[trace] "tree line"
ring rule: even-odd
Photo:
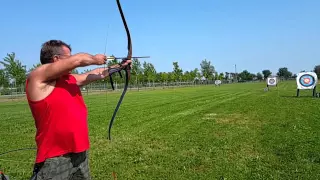
[[[153,64],[147,61],[142,62],[138,59],[133,59],[131,74],[129,84],[163,83],[182,82],[203,82],[205,83],[209,81],[222,80],[229,83],[235,82],[256,81],[254,80],[260,81],[272,75],[271,71],[267,69],[257,73],[252,73],[246,70],[239,73],[233,72],[218,72],[210,61],[206,59],[202,60],[199,67],[189,71],[183,71],[182,69],[176,61],[172,63],[172,71],[166,72],[158,72]],[[0,87],[2,94],[5,89],[9,87],[13,87],[24,86],[27,74],[42,64],[37,63],[27,70],[20,60],[16,59],[16,54],[13,52],[6,55],[0,63],[3,66],[0,70]],[[287,67],[281,67],[276,74],[282,79],[296,78],[296,75],[289,71]],[[119,83],[124,82],[124,78],[121,78],[117,73],[113,80]],[[313,70],[320,78],[320,65],[316,65]],[[108,62],[108,66],[118,63],[120,63],[115,59]],[[109,81],[109,77],[107,79],[96,82],[98,83],[104,83]],[[71,73],[79,73],[78,69],[74,69]],[[90,71],[90,69],[86,69],[83,73]]]

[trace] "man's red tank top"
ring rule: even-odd
[[[35,125],[37,130],[35,139],[37,144],[36,164],[42,162],[49,158],[62,155],[68,153],[73,152],[75,153],[84,151],[89,149],[88,122],[87,121],[87,109],[85,104],[79,87],[76,83],[76,79],[71,74],[60,77],[56,82],[54,90],[44,100],[34,101],[30,100],[27,92],[26,94],[30,108],[35,121]],[[28,81],[26,81],[26,88],[28,84]]]

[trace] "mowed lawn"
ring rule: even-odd
[[[194,87],[157,90],[127,92],[116,118],[112,130],[112,142],[107,139],[108,125],[121,92],[96,95],[84,95],[89,111],[89,126],[91,146],[90,155],[90,165],[92,178],[104,180],[113,179],[113,171],[118,180],[127,179],[168,179],[172,180],[189,179],[201,179],[205,180],[222,179],[320,179],[320,98],[311,98],[312,91],[301,91],[301,98],[296,98],[296,89],[295,81],[281,82],[278,88],[274,87],[268,92],[264,92],[265,83],[230,84],[217,87],[211,85]],[[24,100],[20,102],[6,102],[0,103],[0,153],[14,148],[35,147],[34,138],[35,130],[33,120],[28,105]],[[10,153],[0,157],[0,168],[13,179],[21,180],[30,178],[35,154],[35,150],[29,150]]]

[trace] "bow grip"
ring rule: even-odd
[[[122,64],[126,62],[126,61],[130,59],[128,58],[123,58],[121,63],[118,64],[122,67]],[[128,63],[128,65],[126,65],[125,69],[127,70],[131,70],[131,63]]]
[[[108,72],[109,73],[109,77],[110,76],[115,73],[118,72],[119,72],[123,69],[119,67],[120,68],[110,68]]]
[[[112,75],[117,72],[119,72],[121,76],[121,73],[120,73],[122,69],[123,68],[110,68],[108,74],[109,72],[110,82],[111,86],[114,91],[114,86],[112,78]]]

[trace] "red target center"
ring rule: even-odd
[[[310,79],[309,78],[305,78],[303,81],[305,82],[303,83],[309,84],[310,83]]]

